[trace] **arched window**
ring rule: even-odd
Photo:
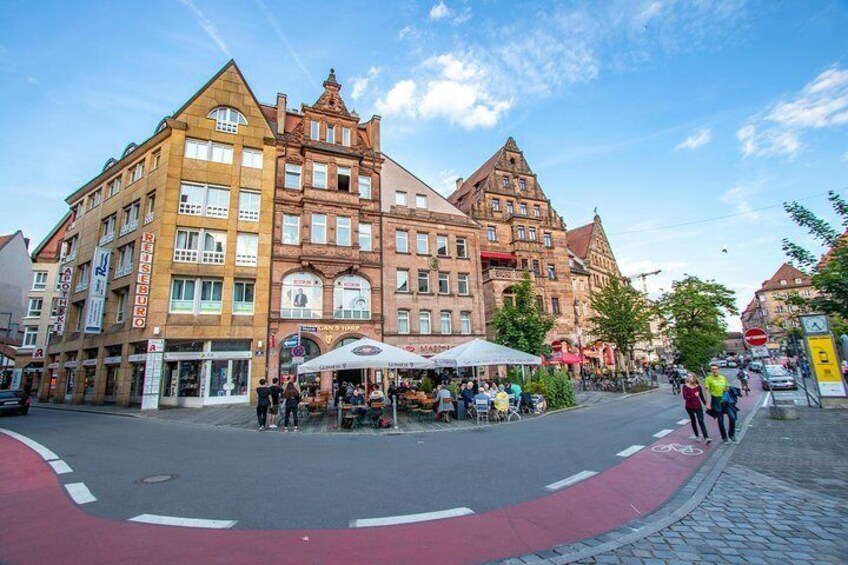
[[[323,310],[323,284],[320,278],[311,273],[303,272],[296,272],[284,277],[282,285],[281,318],[308,319],[321,319]]]
[[[503,307],[511,307],[515,306],[515,300],[514,289],[511,287],[509,287],[504,290],[503,295]]]
[[[281,345],[279,357],[280,361],[279,372],[279,377],[292,376],[297,374],[297,367],[293,362],[292,349],[285,347],[285,341],[297,336],[296,334],[285,339]],[[320,350],[318,345],[312,340],[302,336],[299,344],[305,348],[304,362],[308,361],[320,355]]]
[[[338,349],[345,346],[360,340],[361,339],[363,338],[359,337],[349,337],[341,340],[336,344],[335,349]]]
[[[226,107],[219,107],[212,110],[208,116],[208,118],[216,120],[216,130],[227,133],[238,134],[238,125],[248,125],[245,117],[238,111],[232,108]]]
[[[334,287],[334,318],[346,320],[350,319],[359,320],[368,320],[371,316],[371,288],[369,282],[364,278],[353,275],[346,275],[336,279]]]

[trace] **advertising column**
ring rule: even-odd
[[[150,339],[148,341],[142,401],[142,410],[157,410],[159,405],[160,387],[164,357],[164,339]]]
[[[826,314],[810,314],[800,316],[803,328],[812,371],[816,378],[823,407],[842,405],[846,404],[846,388],[841,372],[838,358]]]

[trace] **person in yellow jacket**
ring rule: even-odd
[[[736,412],[725,399],[725,393],[728,393],[729,385],[727,379],[720,371],[718,365],[712,365],[710,369],[712,373],[704,380],[704,386],[710,396],[710,405],[713,417],[716,418],[723,443],[727,444],[728,442],[738,443],[735,437],[736,427]],[[724,416],[727,415],[729,427],[725,429]]]
[[[503,385],[499,385],[498,390],[495,396],[494,403],[495,408],[499,413],[503,415],[507,413],[509,409],[509,401],[508,396]]]

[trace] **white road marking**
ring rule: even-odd
[[[447,510],[423,513],[380,518],[358,519],[350,521],[350,528],[356,528],[371,527],[413,523],[418,522],[442,519],[474,514],[473,510],[464,507],[460,507]]]
[[[553,491],[575,484],[598,474],[597,472],[591,471],[583,471],[567,478],[548,485],[544,488],[548,490]]]
[[[643,449],[645,447],[642,445],[634,445],[616,454],[617,456],[622,457],[628,457]]]
[[[684,419],[677,422],[677,425],[684,425],[690,423],[690,421],[687,417],[687,419]]]
[[[64,485],[72,499],[78,504],[84,504],[96,501],[97,499],[92,494],[86,485],[82,482],[70,483]]]
[[[201,519],[147,514],[143,514],[129,519],[129,521],[159,525],[197,528],[226,529],[233,527],[238,522],[234,520],[223,520]]]
[[[46,461],[49,461],[59,459],[58,455],[57,455],[49,449],[41,444],[27,437],[10,430],[0,428],[0,432],[19,441],[27,446],[34,451]]]
[[[769,401],[772,393],[769,390],[765,396],[762,406],[762,408],[768,407],[767,406]]]
[[[665,429],[653,434],[653,436],[651,437],[658,438],[662,438],[669,434],[673,432],[675,430],[669,429]]]
[[[58,474],[64,474],[73,472],[73,470],[65,461],[58,459],[60,460],[49,461],[49,463],[57,475]]]

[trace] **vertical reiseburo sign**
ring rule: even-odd
[[[149,303],[149,299],[152,271],[155,237],[154,233],[145,231],[142,235],[140,252],[139,257],[139,266],[137,275],[134,300],[132,324],[132,328],[145,328]]]
[[[99,334],[102,330],[103,315],[106,297],[106,290],[108,281],[111,253],[108,249],[101,247],[95,247],[94,256],[92,262],[93,267],[91,275],[89,296],[87,301],[86,316],[84,329],[84,333],[91,334]]]
[[[158,409],[164,354],[164,339],[150,339],[148,341],[142,402],[142,410],[153,410]]]
[[[59,294],[57,300],[57,314],[53,330],[55,335],[63,335],[67,321],[68,303],[71,292],[71,285],[73,277],[73,267],[68,266],[60,271],[59,277]]]

